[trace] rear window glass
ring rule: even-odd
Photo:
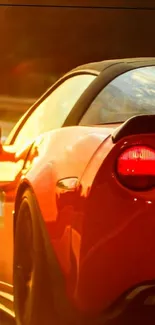
[[[149,67],[139,68],[125,73],[121,75],[116,78],[111,82],[100,92],[91,105],[83,117],[80,124],[83,125],[98,124],[115,123],[124,121],[131,117],[136,115],[147,114],[155,114],[155,66],[151,66]]]

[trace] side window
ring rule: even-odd
[[[37,107],[26,121],[24,125],[18,134],[15,140],[14,144],[19,148],[26,142],[32,140],[42,133],[56,128],[60,128],[63,124],[74,106],[76,102],[82,94],[90,84],[97,76],[91,75],[86,75],[82,74],[70,78],[66,80],[57,88]]]

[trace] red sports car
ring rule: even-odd
[[[114,60],[83,65],[67,74],[42,96],[36,104],[26,113],[13,130],[1,150],[0,165],[0,308],[13,315],[15,310],[17,325],[82,324],[102,324],[107,323],[136,302],[137,306],[153,304],[155,272],[155,107],[155,59],[142,58],[136,59]]]

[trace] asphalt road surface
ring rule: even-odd
[[[16,325],[15,321],[9,316],[6,315],[0,311],[0,325]]]

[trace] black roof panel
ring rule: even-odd
[[[155,57],[149,57],[151,58],[146,57],[142,58],[135,58],[117,59],[107,60],[98,62],[94,62],[86,64],[79,66],[71,71],[89,70],[91,70],[99,73],[108,67],[115,64],[122,63],[127,63],[129,64],[141,62],[147,63],[148,62],[150,66],[151,61],[153,66],[154,64],[155,66]]]

